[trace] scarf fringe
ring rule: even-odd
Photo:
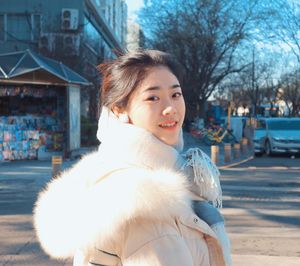
[[[213,206],[217,208],[222,208],[222,192],[219,179],[220,173],[215,164],[211,160],[201,149],[197,148],[190,148],[184,155],[186,161],[180,170],[184,170],[185,167],[190,166],[193,168],[194,176],[194,182],[199,190],[200,196],[211,202],[212,202]]]

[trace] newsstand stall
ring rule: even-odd
[[[59,154],[64,155],[73,150],[80,148],[80,85],[88,85],[89,83],[79,75],[60,63],[27,50],[24,52],[0,55],[0,157],[0,161],[9,160],[17,160],[40,159],[50,158],[54,154]],[[13,65],[21,66],[22,70],[18,72]],[[1,63],[6,61],[2,59],[7,59],[7,63],[4,68]],[[24,59],[27,67],[26,72],[23,63]],[[68,76],[63,78],[62,73]],[[38,63],[41,68],[36,68]],[[73,80],[69,80],[71,76]]]
[[[64,105],[66,101],[65,88],[53,87],[42,87],[30,85],[20,86],[7,85],[5,86],[0,86],[0,144],[0,160],[12,160],[37,159],[39,149],[46,151],[63,151],[66,140],[66,125],[67,121],[65,119],[67,111]]]

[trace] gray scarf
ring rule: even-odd
[[[124,123],[118,120],[114,113],[104,106],[98,123],[97,139],[101,142],[99,149],[100,154],[102,154],[102,160],[113,168],[120,168],[128,166],[133,166],[144,167],[152,169],[161,168],[172,168],[170,169],[185,171],[188,167],[192,167],[193,174],[189,176],[191,186],[191,190],[199,196],[204,198],[212,202],[214,206],[221,207],[222,203],[222,194],[219,179],[219,171],[206,154],[202,152],[199,148],[190,149],[183,155],[180,154],[183,148],[183,140],[182,133],[177,144],[173,147],[164,143],[157,138],[150,132],[144,129],[128,123]]]

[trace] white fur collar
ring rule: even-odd
[[[144,217],[148,219],[166,219],[171,216],[179,216],[183,208],[190,205],[186,182],[186,178],[171,170],[150,170],[132,167],[111,173],[107,178],[103,173],[109,171],[109,164],[103,170],[102,158],[97,152],[84,158],[73,168],[63,174],[61,178],[52,181],[39,196],[34,212],[34,222],[39,240],[44,250],[53,257],[58,258],[72,257],[76,250],[86,248],[96,242],[103,243],[116,236],[117,231],[128,221],[137,217]]]
[[[180,169],[184,171],[185,167],[192,166],[193,170],[193,175],[191,178],[191,185],[193,185],[193,191],[198,195],[212,202],[217,207],[222,207],[222,193],[219,178],[220,174],[217,168],[212,162],[209,157],[198,148],[189,149],[184,156],[185,160],[179,154],[183,147],[183,139],[182,134],[176,147],[169,146],[161,141],[152,134],[146,130],[127,123],[120,122],[111,110],[103,106],[101,115],[99,119],[97,137],[102,143],[100,146],[100,152],[105,154],[107,161],[114,161],[116,165],[124,163],[137,165],[147,167],[154,169],[164,167],[175,169]]]
[[[100,142],[107,142],[105,141],[111,142],[120,139],[130,139],[136,142],[136,134],[145,135],[152,135],[151,133],[144,129],[136,126],[132,124],[121,122],[112,111],[107,108],[108,107],[103,106],[101,110],[101,114],[98,123],[97,137]],[[183,149],[184,143],[182,131],[181,130],[180,137],[178,143],[174,145],[173,149],[174,147],[180,153]],[[133,133],[134,137],[131,137]]]
[[[162,142],[151,133],[144,129],[127,123],[120,122],[113,112],[103,106],[98,125],[97,137],[101,143],[99,149],[100,153],[105,153],[109,160],[122,161],[131,164],[147,166],[151,168],[164,167],[175,167],[179,158],[179,153],[182,149],[183,145],[182,133],[178,144],[174,147],[173,147]]]

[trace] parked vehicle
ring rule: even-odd
[[[265,120],[266,130],[266,134],[264,144],[264,150],[267,155],[271,155],[275,153],[300,153],[300,118],[266,118]],[[259,130],[256,131],[259,132]]]
[[[255,155],[262,155],[265,151],[266,132],[266,122],[264,118],[261,118],[256,120],[256,125],[255,129],[253,143],[254,141],[254,151]]]

